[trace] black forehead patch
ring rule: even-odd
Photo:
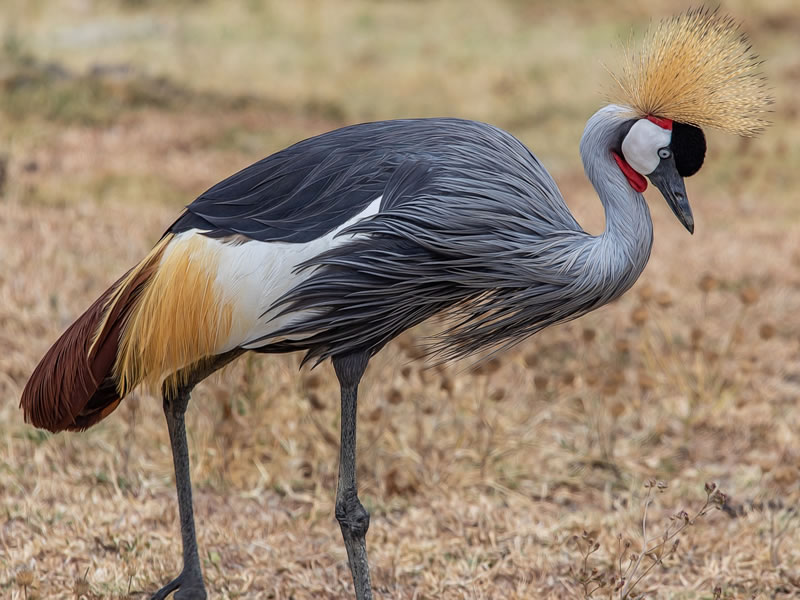
[[[704,161],[706,150],[706,142],[704,134],[700,128],[685,123],[674,122],[670,146],[672,150],[677,170],[682,177],[687,177],[696,173],[701,167]]]

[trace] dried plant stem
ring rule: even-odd
[[[700,509],[691,517],[683,510],[673,516],[672,520],[681,522],[676,528],[672,529],[671,525],[667,527],[659,541],[652,546],[648,546],[649,542],[647,535],[647,522],[648,510],[653,500],[653,482],[649,482],[647,495],[644,502],[642,522],[642,551],[629,565],[623,574],[621,570],[621,556],[618,562],[620,569],[619,576],[626,581],[620,591],[620,600],[626,600],[637,585],[658,564],[662,564],[664,559],[674,553],[677,549],[678,539],[673,543],[672,547],[666,550],[667,544],[674,539],[689,526],[694,524],[697,518],[705,515],[709,507],[713,504],[720,506],[724,503],[726,496],[721,492],[716,484],[707,483],[705,487],[706,491],[706,500]],[[638,571],[645,556],[650,557],[652,562],[643,572],[637,575]],[[666,489],[666,485],[659,482],[654,486],[660,490]]]
[[[797,514],[796,512],[792,513],[788,513],[786,518],[783,524],[779,525],[776,518],[776,511],[770,511],[770,542],[769,546],[770,554],[770,561],[773,567],[777,568],[781,562],[779,554],[780,545],[784,537]]]
[[[643,510],[642,525],[642,550],[636,558],[635,562],[631,563],[626,570],[624,576],[626,582],[620,591],[620,598],[624,600],[638,583],[649,571],[653,565],[652,565],[636,579],[632,577],[628,578],[628,574],[635,575],[638,570],[644,556],[648,553],[647,548],[648,541],[647,536],[647,517],[648,509],[652,501],[652,487],[649,487],[646,496]],[[619,577],[623,577],[622,572]]]

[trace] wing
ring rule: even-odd
[[[354,125],[307,139],[249,166],[212,187],[197,198],[168,230],[171,234],[197,229],[212,237],[239,235],[262,242],[306,243],[324,236],[362,211],[376,198],[382,197],[381,208],[401,199],[401,195],[413,187],[420,188],[429,169],[424,140],[427,134],[435,136],[438,120],[397,120]]]

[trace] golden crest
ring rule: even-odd
[[[701,127],[710,127],[744,136],[755,136],[769,124],[764,115],[773,101],[760,70],[761,62],[753,52],[746,36],[732,18],[701,7],[649,27],[638,52],[629,47],[619,75],[612,74],[619,88],[611,100],[631,107],[641,117],[651,115]]]

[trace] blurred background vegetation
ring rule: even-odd
[[[345,0],[341,1],[301,0],[297,2],[182,0],[166,3],[143,0],[5,0],[0,17],[0,149],[14,156],[23,155],[66,127],[103,130],[157,113],[163,117],[163,140],[188,126],[181,147],[187,153],[198,147],[232,170],[306,136],[347,123],[396,117],[450,115],[489,121],[509,130],[529,144],[554,174],[568,176],[579,169],[576,147],[586,117],[600,105],[611,83],[604,67],[615,68],[621,49],[635,30],[641,33],[649,20],[667,16],[679,8],[673,1],[639,3],[617,0],[601,4],[579,0],[561,3],[514,0],[491,2],[468,0],[426,2]],[[140,167],[134,155],[115,168],[99,160],[89,173],[70,170],[70,190],[57,183],[58,193],[94,200],[139,195],[181,204],[228,172],[191,168],[177,174]],[[724,6],[743,21],[758,51],[769,58],[764,68],[772,81],[800,78],[792,54],[782,51],[799,24],[793,0],[774,0],[764,3],[735,0]],[[781,182],[794,175],[750,161],[745,167],[738,142],[722,136],[711,147],[711,167],[714,184],[752,185],[761,175]],[[797,120],[797,99],[792,95],[778,98],[778,123]],[[778,142],[790,163],[800,159],[788,132],[780,131]],[[599,211],[589,210],[590,225],[602,226]],[[46,185],[35,194],[44,201],[52,201]],[[747,181],[738,177],[744,167]]]

